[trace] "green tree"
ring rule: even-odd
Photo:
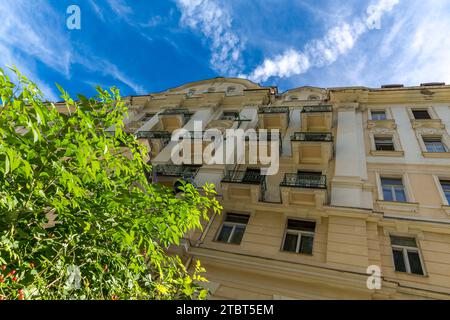
[[[198,284],[206,280],[201,275],[203,269],[198,263],[193,273],[188,272],[178,257],[166,254],[166,248],[172,244],[178,244],[181,237],[190,230],[201,227],[201,219],[208,219],[208,212],[221,210],[211,185],[206,185],[200,192],[190,184],[185,184],[181,195],[175,196],[171,190],[149,182],[146,174],[152,169],[142,158],[148,152],[134,137],[123,132],[123,121],[128,112],[117,89],[104,90],[97,87],[98,95],[94,98],[79,97],[76,101],[60,88],[68,114],[59,113],[54,104],[43,101],[43,95],[35,85],[13,68],[17,81],[13,81],[0,69],[0,299],[203,299],[208,293]],[[104,129],[115,126],[115,134],[107,133]]]

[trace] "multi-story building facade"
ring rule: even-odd
[[[189,267],[198,258],[206,269],[211,299],[449,299],[450,293],[450,87],[440,83],[425,84],[415,87],[391,85],[376,89],[362,87],[330,88],[300,87],[280,94],[275,87],[263,87],[243,79],[218,78],[186,84],[160,93],[126,98],[131,111],[126,128],[149,147],[155,182],[172,187],[177,179],[182,178],[200,186],[207,182],[214,183],[224,209],[221,215],[212,214],[203,229],[187,234],[182,246],[171,249],[180,255]],[[267,176],[260,175],[260,166],[246,163],[174,165],[171,156],[176,141],[171,141],[172,131],[181,128],[193,131],[195,121],[201,121],[203,130],[216,127],[223,132],[227,129],[278,129],[280,133],[278,174]],[[375,272],[381,271],[380,287],[376,278],[369,278],[368,271]]]

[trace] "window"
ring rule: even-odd
[[[219,233],[216,240],[220,242],[235,244],[240,244],[242,240],[249,218],[249,216],[247,215],[228,213],[225,220],[222,225]]]
[[[320,99],[319,96],[315,95],[310,95],[308,98],[308,100],[319,100]]]
[[[431,117],[428,111],[429,110],[423,109],[416,109],[412,110],[412,112],[414,119],[419,120],[431,119]]]
[[[207,93],[208,92],[210,93],[215,92],[215,87],[210,87],[207,89]]]
[[[414,238],[391,236],[391,242],[393,253],[394,262],[395,270],[398,272],[403,272],[407,273],[420,275],[424,275],[422,263],[419,251],[418,247],[417,249],[416,239]]]
[[[140,120],[140,121],[145,122],[149,121],[149,120],[155,116],[155,113],[145,113],[145,114]]]
[[[378,121],[382,120],[386,120],[387,118],[386,111],[382,110],[372,110],[371,112],[371,116],[372,120]]]
[[[395,149],[392,137],[379,137],[375,136],[374,139],[375,143],[375,147],[377,151],[395,151]]]
[[[449,205],[450,205],[450,180],[441,180],[440,183],[444,194],[446,198]]]
[[[402,180],[401,178],[382,178],[381,181],[384,201],[402,202],[406,202],[406,196],[405,191]]]
[[[307,254],[312,254],[313,250],[313,245],[316,222],[296,220],[289,219],[287,227],[285,234],[283,246],[283,251],[296,253]]]
[[[299,100],[297,96],[293,95],[290,95],[288,98],[289,101],[298,101]]]
[[[227,93],[235,93],[236,92],[236,88],[232,86],[231,86],[227,88]]]
[[[439,137],[423,137],[423,141],[425,145],[427,152],[434,153],[448,152],[446,147],[443,143],[441,138]]]
[[[224,111],[222,116],[221,119],[222,120],[230,120],[234,121],[239,117],[239,113],[238,112]]]

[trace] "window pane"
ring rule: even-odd
[[[407,253],[410,267],[411,273],[421,275],[424,275],[421,263],[419,254],[418,252],[408,251]]]
[[[397,202],[406,202],[406,196],[403,187],[395,187],[395,197]]]
[[[238,214],[228,213],[226,219],[227,222],[239,223],[243,224],[247,224],[249,219],[249,216],[247,215],[242,215]]]
[[[395,148],[393,142],[392,137],[375,137],[375,142],[376,150],[383,151],[395,151]]]
[[[396,179],[382,178],[381,181],[383,186],[386,185],[396,185],[403,186],[402,179]]]
[[[230,243],[236,244],[240,244],[243,237],[245,231],[245,227],[243,226],[236,226],[235,230],[231,238]]]
[[[441,183],[442,188],[444,192],[446,198],[449,204],[450,204],[450,181],[440,181]]]
[[[398,250],[394,249],[393,252],[394,262],[395,266],[395,270],[399,272],[406,272],[406,268],[402,250]]]
[[[410,247],[417,247],[416,241],[415,238],[393,236],[390,237],[391,241],[391,244],[394,245]]]
[[[311,221],[306,221],[289,219],[288,222],[288,229],[293,230],[303,231],[314,232],[315,230],[316,223]]]
[[[392,188],[390,187],[384,187],[383,185],[383,195],[384,201],[394,201],[393,193],[392,192]]]
[[[431,118],[427,110],[413,110],[412,112],[414,116],[415,119],[431,119]]]
[[[285,240],[283,247],[284,252],[285,251],[292,252],[296,252],[297,241],[298,237],[297,235],[287,233],[285,239]]]
[[[387,119],[385,111],[373,111],[371,112],[372,118],[372,120],[385,120]]]
[[[217,241],[224,242],[228,242],[228,240],[232,230],[232,226],[227,225],[223,225],[219,235],[217,239]]]
[[[302,235],[301,239],[300,248],[300,253],[308,254],[312,254],[313,250],[313,240],[314,238],[315,237]]]

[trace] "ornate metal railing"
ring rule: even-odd
[[[330,105],[319,105],[315,106],[307,106],[303,107],[302,112],[305,113],[309,113],[326,112],[332,112],[332,106]]]
[[[262,185],[266,178],[257,171],[243,171],[231,170],[227,170],[223,179],[222,178],[222,182],[231,183],[253,184],[258,185]]]
[[[180,177],[185,179],[188,178],[194,178],[198,172],[199,168],[198,166],[176,165],[167,164],[165,165],[156,165],[155,168],[156,175],[161,176],[176,177]]]
[[[326,176],[322,175],[306,174],[285,174],[284,179],[280,186],[285,187],[306,188],[323,189],[327,189],[327,181]]]
[[[166,139],[170,140],[172,135],[170,132],[166,131],[138,131],[136,134],[135,132],[136,138],[155,139]]]
[[[288,113],[289,115],[289,108],[287,107],[260,107],[258,111],[259,114],[263,114],[280,113]]]
[[[295,132],[291,137],[291,141],[296,141],[317,142],[332,142],[333,138],[331,133],[326,133],[306,132]]]
[[[158,115],[175,115],[180,114],[187,115],[191,115],[191,113],[188,109],[184,108],[169,108],[164,110]]]

